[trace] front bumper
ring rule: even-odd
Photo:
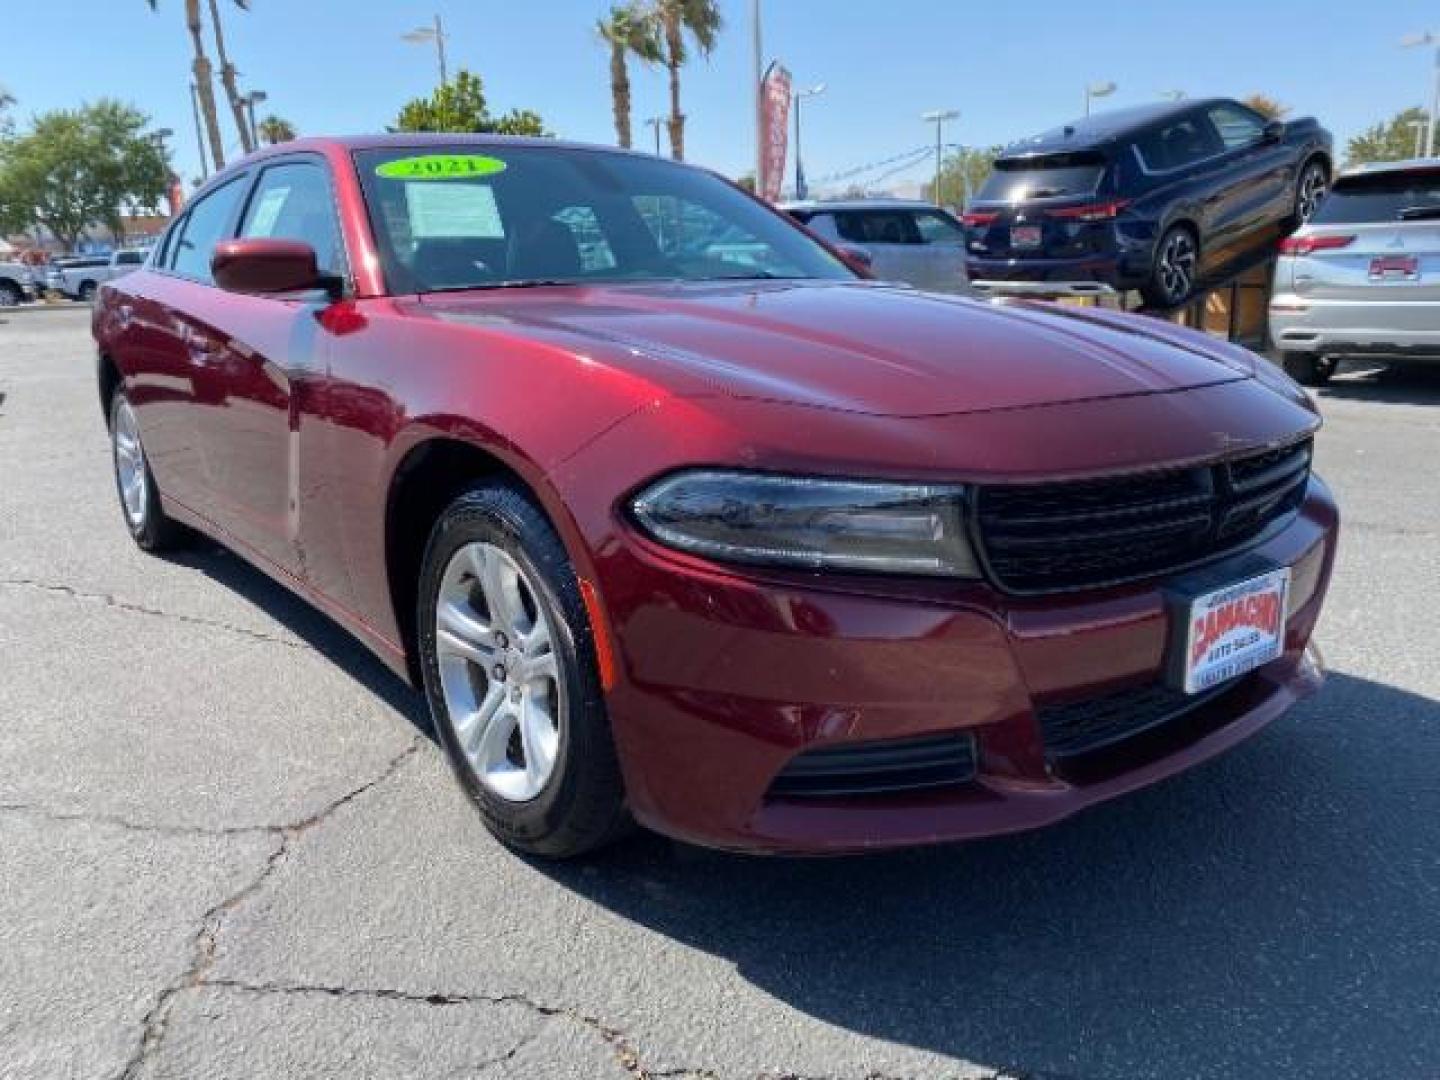
[[[1078,759],[1057,760],[1048,750],[1037,715],[1047,708],[1154,684],[1162,679],[1171,631],[1159,583],[1062,596],[1015,598],[983,585],[948,586],[895,584],[887,591],[862,594],[818,588],[813,578],[757,580],[698,565],[633,537],[607,557],[605,574],[626,580],[625,595],[608,597],[627,676],[611,693],[609,701],[633,810],[642,823],[683,839],[720,847],[793,852],[853,851],[979,837],[1041,826],[1204,761],[1255,732],[1320,683],[1320,672],[1305,656],[1333,564],[1338,512],[1324,484],[1314,478],[1296,519],[1244,556],[1295,568],[1283,656],[1185,715]],[[776,795],[771,785],[795,756],[813,748],[960,732],[973,736],[976,772],[970,781],[922,792],[819,798]]]
[[[1293,294],[1276,294],[1269,313],[1271,336],[1276,347],[1284,351],[1339,355],[1389,355],[1440,358],[1440,301],[1411,300],[1389,301],[1344,301],[1316,299]]]

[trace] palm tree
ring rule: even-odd
[[[221,17],[217,0],[209,0],[213,31],[221,70],[221,80],[241,137],[241,143],[245,154],[255,150],[254,142],[247,121],[244,101],[239,92],[237,81],[237,73],[227,54]],[[247,11],[249,0],[233,0],[237,7]]]
[[[206,129],[214,167],[217,172],[224,168],[225,163],[223,147],[212,80],[212,66],[205,51],[200,0],[184,0],[186,25],[191,38],[194,55],[192,66],[193,79]],[[145,0],[152,11],[157,9],[159,0]],[[242,9],[248,7],[249,0],[233,0]]]
[[[687,31],[703,55],[708,57],[714,48],[723,24],[717,0],[654,0],[654,10],[661,26],[665,50],[664,61],[669,73],[671,108],[668,126],[673,159],[684,160],[684,127],[686,118],[680,105],[680,70],[687,60],[685,36]]]
[[[296,138],[296,130],[290,122],[274,115],[270,115],[260,122],[258,126],[258,131],[261,141],[267,145],[275,145],[279,143],[291,141]]]
[[[598,20],[595,30],[610,48],[610,77],[614,118],[618,144],[624,149],[632,146],[631,116],[631,89],[626,60],[631,53],[648,65],[663,60],[660,26],[654,12],[642,7],[636,0],[612,5],[609,15]]]

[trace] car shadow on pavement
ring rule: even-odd
[[[171,561],[194,569],[240,596],[272,618],[330,662],[341,668],[371,693],[401,714],[426,736],[434,738],[428,711],[422,698],[347,631],[315,607],[223,547],[205,538],[197,538],[194,545],[169,555]]]
[[[1369,402],[1440,406],[1440,364],[1406,363],[1380,364],[1363,361],[1346,361],[1335,379],[1316,391],[1322,400],[1329,398]]]
[[[1333,673],[1323,692],[1229,755],[1153,788],[1088,811],[1049,830],[982,842],[886,855],[820,860],[768,859],[707,852],[644,835],[597,864],[535,864],[555,881],[656,932],[730,961],[743,978],[795,1009],[843,1029],[1041,1078],[1428,1076],[1440,1057],[1440,747],[1440,702],[1361,679]]]

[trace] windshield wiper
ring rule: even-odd
[[[1418,220],[1440,218],[1440,204],[1433,205],[1420,205],[1403,208],[1399,210],[1397,215],[1400,220]]]
[[[430,287],[422,291],[425,293],[439,293],[465,291],[558,286],[580,286],[588,283],[571,280],[534,278],[536,279],[518,279],[495,282],[481,282]]]

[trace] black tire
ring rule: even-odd
[[[23,301],[24,295],[20,287],[11,281],[5,280],[0,280],[0,308],[17,306]]]
[[[109,415],[112,467],[124,523],[137,546],[148,553],[158,553],[184,545],[190,534],[185,527],[167,516],[162,508],[159,489],[141,448],[140,467],[144,474],[144,491],[141,514],[133,516],[127,507],[124,486],[121,476],[120,453],[117,437],[117,426],[122,410],[131,408],[123,391],[117,391],[112,398]],[[136,446],[140,446],[137,429]]]
[[[1311,159],[1302,169],[1297,180],[1289,226],[1293,229],[1305,225],[1313,216],[1328,189],[1329,179],[1329,171],[1323,162],[1317,159]],[[1318,182],[1318,193],[1315,186]]]
[[[434,525],[422,563],[417,606],[417,638],[426,694],[434,726],[457,778],[492,833],[506,846],[525,853],[553,858],[569,858],[594,850],[622,836],[631,825],[597,665],[592,633],[575,574],[563,545],[544,514],[522,490],[503,482],[472,487],[449,505]],[[438,599],[447,566],[462,547],[476,542],[494,545],[510,556],[525,574],[528,593],[544,611],[552,629],[552,644],[563,689],[557,720],[559,738],[553,771],[534,797],[522,802],[504,798],[483,783],[462,748],[442,691],[436,620]]]
[[[1148,306],[1165,309],[1179,306],[1192,294],[1198,275],[1200,263],[1200,249],[1197,235],[1191,227],[1182,224],[1172,226],[1165,230],[1156,246],[1150,275],[1140,288],[1143,300]]]
[[[1291,378],[1302,385],[1310,387],[1318,387],[1327,384],[1339,366],[1335,358],[1313,353],[1287,352],[1281,354],[1281,366]]]
[[[82,301],[88,303],[93,303],[99,286],[93,281],[85,281],[80,286],[78,292],[78,298]]]

